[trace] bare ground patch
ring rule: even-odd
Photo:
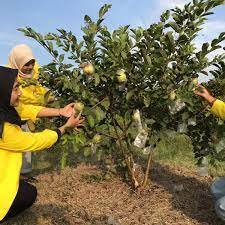
[[[217,225],[221,223],[217,218],[214,211],[213,201],[209,191],[209,186],[211,182],[211,178],[202,178],[196,175],[196,172],[176,166],[176,167],[167,165],[155,164],[151,174],[152,181],[147,190],[141,193],[136,193],[131,190],[129,186],[118,178],[115,178],[109,181],[97,182],[89,182],[81,178],[85,174],[90,174],[98,172],[97,168],[90,166],[80,166],[76,168],[67,168],[61,172],[55,171],[42,174],[37,176],[38,182],[36,185],[38,189],[38,200],[31,208],[19,216],[4,223],[4,225],[88,225],[94,224],[99,225],[107,224],[116,225],[182,225]]]

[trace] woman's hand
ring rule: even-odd
[[[83,123],[85,119],[82,116],[81,118],[81,113],[83,112],[81,112],[77,115],[79,116],[75,116],[73,112],[72,115],[63,126],[59,128],[59,129],[61,133],[62,136],[65,132],[67,127],[68,128],[73,128],[78,131],[80,131],[77,129],[84,126],[84,124]]]
[[[201,85],[197,85],[197,88],[195,88],[194,93],[197,95],[202,97],[212,105],[213,103],[216,99],[217,98],[213,97],[205,87]]]
[[[74,104],[76,103],[71,103],[67,105],[63,108],[60,108],[59,111],[59,115],[63,116],[68,118],[72,116],[74,111]]]
[[[65,127],[70,128],[77,128],[82,127],[84,126],[83,121],[84,123],[85,118],[81,117],[81,113],[83,112],[81,112],[77,115],[79,116],[75,116],[73,113],[72,115],[67,121],[65,125]]]

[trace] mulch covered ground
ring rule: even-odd
[[[128,185],[117,178],[108,181],[96,182],[89,182],[81,177],[85,174],[92,174],[98,172],[96,168],[87,166],[80,166],[76,168],[67,168],[60,173],[56,171],[45,173],[37,176],[38,182],[36,185],[39,193],[37,202],[28,210],[19,216],[3,224],[14,225],[84,225],[98,224],[101,225],[105,224],[112,225],[203,225],[217,225],[222,223],[217,218],[214,212],[213,203],[209,190],[209,185],[212,181],[211,178],[204,178],[197,176],[195,171],[191,171],[187,169],[157,164],[151,172],[152,183],[147,190],[141,193],[136,193],[132,191]]]

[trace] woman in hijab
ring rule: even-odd
[[[42,107],[46,105],[49,100],[53,98],[50,94],[46,103],[46,95],[49,91],[38,83],[39,71],[39,67],[36,61],[32,51],[29,45],[21,44],[14,47],[11,51],[9,55],[8,62],[8,67],[18,70],[18,77],[19,83],[27,79],[31,79],[35,80],[34,84],[30,85],[26,85],[26,87],[20,87],[22,94],[20,97],[20,104],[16,109],[22,119],[28,121],[21,127],[25,131],[34,131],[35,127],[33,123],[36,119],[37,111],[40,111],[40,106]],[[43,115],[40,117],[53,116],[63,116],[67,117],[71,116],[73,104],[68,104],[64,110],[60,109],[42,110]],[[25,175],[32,171],[31,155],[30,151],[23,154],[23,163],[21,172],[24,179],[33,179],[32,177]],[[69,115],[64,111],[71,112]],[[31,118],[31,120],[27,120],[27,118]],[[24,114],[26,111],[28,115]],[[26,110],[23,109],[26,108]]]
[[[65,125],[54,131],[47,129],[41,132],[37,133],[23,132],[20,127],[21,125],[21,119],[14,107],[18,106],[21,93],[17,79],[18,70],[0,66],[0,223],[4,221],[8,218],[12,217],[23,211],[32,205],[35,201],[37,194],[36,187],[23,180],[19,180],[20,171],[22,162],[22,152],[31,151],[38,151],[49,148],[56,143],[59,138],[65,133],[65,129],[82,126],[83,119],[80,118],[81,113],[76,119],[73,114],[68,120]]]
[[[44,95],[49,91],[43,87],[38,83],[39,67],[37,63],[30,47],[24,44],[22,44],[14,47],[9,54],[9,58],[7,67],[18,70],[18,81],[20,82],[26,79],[34,79],[38,81],[34,84],[24,87],[19,86],[22,93],[20,97],[20,104],[16,108],[22,120],[27,120],[27,117],[30,117],[30,115],[25,113],[33,109],[38,111],[45,106],[44,99]],[[46,110],[42,110],[42,117],[47,116],[47,117],[54,116],[60,116],[69,117],[72,112],[73,103],[66,105],[66,107],[58,109],[50,108],[46,108]],[[24,108],[28,108],[29,106],[29,110],[24,111]],[[33,116],[33,121],[35,121],[35,116]],[[35,115],[35,112],[29,112]]]
[[[32,51],[30,47],[24,44],[20,44],[20,45],[15,46],[11,51],[8,58],[8,67],[15,69],[18,69],[19,78],[18,76],[19,81],[23,81],[25,79],[33,79],[37,81],[39,77],[39,67],[36,61]],[[43,87],[37,82],[35,85],[30,85],[26,87],[20,87],[21,90],[23,94],[22,95],[20,101],[24,104],[40,105],[44,105],[45,103],[44,97],[45,95],[48,91],[47,89]]]

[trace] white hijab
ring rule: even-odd
[[[9,55],[8,61],[8,65],[9,67],[14,69],[18,69],[19,76],[20,76],[23,78],[32,78],[32,73],[30,74],[23,74],[21,70],[23,66],[31,60],[35,60],[35,58],[31,49],[28,45],[24,44],[20,44],[20,45],[15,46],[11,51]]]

